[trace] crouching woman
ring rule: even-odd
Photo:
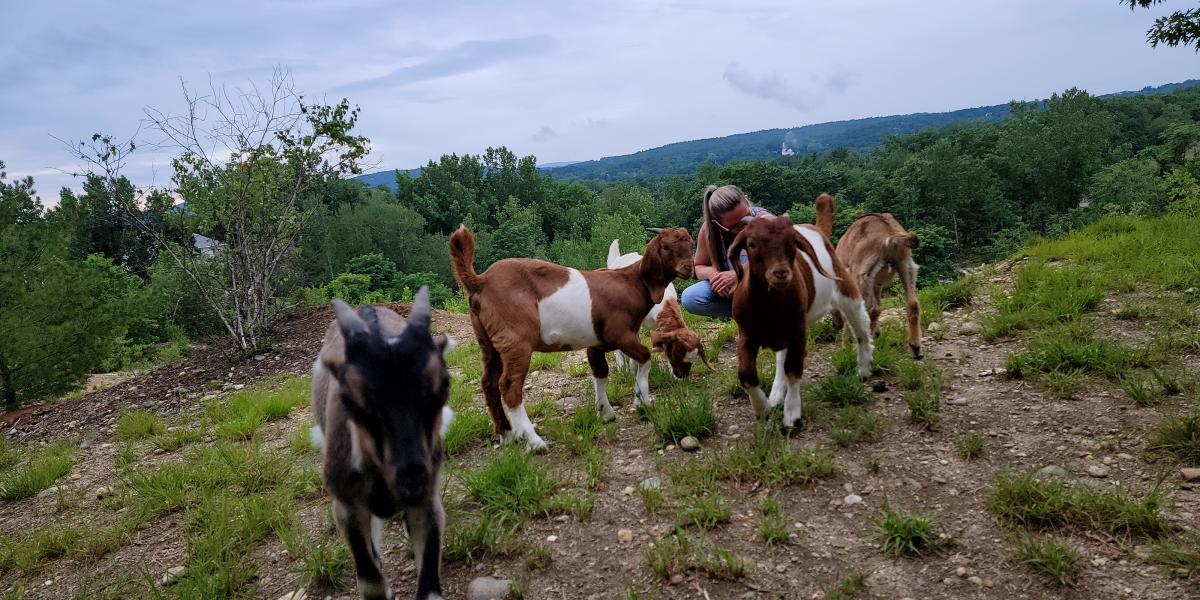
[[[727,256],[727,248],[745,225],[744,218],[748,216],[756,218],[772,215],[763,208],[752,206],[748,197],[739,187],[732,185],[719,186],[711,185],[706,188],[702,202],[703,222],[697,236],[695,262],[695,274],[700,281],[682,291],[681,304],[684,309],[694,314],[712,317],[732,317],[732,296],[737,280]]]

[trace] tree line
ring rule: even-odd
[[[184,94],[189,108],[200,102],[227,107],[235,125],[209,123],[211,132],[231,132],[232,155],[211,155],[196,142],[194,112],[149,113],[150,121],[178,150],[170,189],[140,190],[119,171],[135,144],[97,135],[71,151],[84,162],[82,193],[63,188],[53,209],[44,207],[30,178],[11,181],[0,175],[0,399],[9,407],[73,390],[91,373],[161,363],[183,352],[189,341],[224,335],[243,353],[257,353],[270,345],[268,325],[280,312],[341,297],[355,303],[406,300],[421,285],[430,285],[436,305],[462,303],[452,286],[445,239],[462,222],[478,234],[477,269],[507,257],[536,257],[579,268],[600,268],[611,240],[620,239],[623,252],[639,249],[649,238],[645,227],[701,225],[700,191],[711,183],[740,185],[757,205],[811,223],[813,198],[822,191],[836,195],[837,234],[863,212],[890,212],[923,239],[917,254],[923,284],[955,277],[958,266],[1009,257],[1032,236],[1057,236],[1111,213],[1150,216],[1172,209],[1200,217],[1200,88],[1159,95],[1100,99],[1073,88],[1039,103],[1012,102],[1010,119],[997,123],[964,124],[887,138],[873,151],[840,150],[761,161],[703,163],[689,175],[644,178],[633,182],[562,181],[538,170],[536,160],[498,146],[480,155],[446,155],[425,165],[415,177],[398,171],[396,191],[352,181],[369,142],[354,131],[358,111],[345,102],[310,107],[279,78],[265,101],[226,95],[218,88],[205,95]]]

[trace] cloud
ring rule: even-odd
[[[799,110],[809,110],[821,105],[828,96],[844,94],[853,84],[850,74],[843,70],[837,70],[822,78],[813,77],[813,83],[807,87],[795,85],[774,72],[764,75],[757,74],[735,62],[731,62],[726,67],[723,76],[732,88],[750,96],[775,101]]]
[[[385,75],[347,83],[339,87],[338,91],[356,91],[407,86],[417,83],[477,71],[495,64],[547,53],[555,47],[555,39],[545,35],[535,35],[526,37],[492,40],[470,40],[451,47],[414,64],[396,69]]]
[[[553,129],[547,125],[542,125],[538,132],[530,138],[532,141],[539,142],[544,142],[559,137],[559,134]]]

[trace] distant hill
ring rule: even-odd
[[[722,137],[679,142],[630,154],[585,161],[547,163],[540,166],[544,170],[552,170],[555,178],[565,180],[585,179],[622,180],[677,174],[690,174],[707,159],[720,165],[735,160],[767,160],[790,154],[808,154],[825,152],[839,148],[866,150],[879,145],[887,136],[912,133],[959,123],[1002,121],[1010,115],[1008,103],[939,113],[921,113],[875,117],[815,124],[792,128],[771,129]],[[1147,87],[1140,90],[1105,94],[1100,98],[1159,94],[1200,86],[1200,80],[1194,80]],[[356,177],[369,186],[384,185],[395,188],[393,170]],[[410,174],[417,175],[420,169],[411,169]]]

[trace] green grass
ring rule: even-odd
[[[819,344],[827,344],[835,342],[839,337],[840,331],[836,329],[831,319],[822,319],[822,320],[807,328],[808,339],[810,343]]]
[[[1136,276],[1137,285],[1151,285],[1166,289],[1183,290],[1187,288],[1200,286],[1200,272],[1194,258],[1200,254],[1200,242],[1194,232],[1195,225],[1192,220],[1173,215],[1155,218],[1140,218],[1121,216],[1110,216],[1058,240],[1045,240],[1027,249],[1026,253],[1037,259],[1071,259],[1093,274],[1099,282],[1105,283],[1112,289],[1123,288],[1130,276]]]
[[[495,515],[515,517],[549,515],[549,502],[557,483],[543,467],[536,463],[533,457],[517,446],[509,446],[488,463],[464,475],[463,480],[468,497],[480,503],[486,512]]]
[[[594,448],[598,440],[610,439],[616,432],[616,422],[605,423],[601,420],[598,412],[594,404],[588,404],[577,408],[574,414],[568,418],[557,417],[547,420],[542,426],[542,430],[551,440],[563,444],[573,453],[577,455],[584,455]]]
[[[920,555],[935,549],[939,546],[939,541],[933,532],[933,521],[930,517],[894,510],[885,500],[882,517],[874,519],[876,536],[882,540],[882,548],[885,555],[891,557],[906,555]]]
[[[448,510],[446,539],[443,544],[443,560],[448,563],[464,563],[470,566],[484,559],[508,557],[518,553],[521,546],[517,531],[520,526],[519,520],[511,516],[482,514],[471,514],[457,510]]]
[[[651,422],[656,436],[666,443],[677,443],[687,435],[702,439],[715,432],[717,420],[711,397],[706,390],[696,384],[688,385],[684,384],[671,389],[660,390],[655,401],[643,408],[643,414]]]
[[[486,441],[492,438],[494,434],[494,426],[490,416],[485,410],[473,407],[457,411],[444,440],[445,451],[452,456],[456,455],[464,449],[478,442]]]
[[[1149,435],[1147,448],[1153,452],[1169,456],[1183,463],[1194,466],[1200,466],[1200,412],[1196,412],[1189,415],[1177,415],[1164,417],[1158,426]]]
[[[831,406],[842,406],[861,405],[866,403],[869,397],[865,387],[860,379],[854,374],[848,375],[833,375],[822,378],[813,383],[808,385],[804,395],[807,400]]]
[[[64,441],[29,454],[28,458],[0,472],[0,499],[10,501],[32,497],[53,485],[56,480],[69,473],[75,462],[75,448]]]
[[[838,446],[845,447],[858,443],[879,441],[881,434],[880,418],[859,406],[846,406],[835,412],[829,424],[829,434],[831,438]]]
[[[1037,330],[1054,324],[1074,321],[1096,308],[1105,295],[1092,271],[1076,267],[1053,266],[1037,261],[1020,268],[1010,296],[998,295],[994,298],[997,312],[983,322],[983,337],[989,341],[1012,335],[1019,331]]]
[[[730,522],[732,514],[731,507],[725,499],[716,493],[711,495],[696,495],[690,498],[677,514],[677,523],[682,526],[694,526],[702,530],[710,530],[716,527]]]
[[[1081,558],[1077,550],[1070,545],[1051,536],[1022,535],[1018,542],[1017,559],[1034,569],[1043,580],[1051,584],[1065,586],[1073,586],[1081,570]]]
[[[691,460],[672,469],[670,475],[672,482],[686,490],[699,491],[717,490],[721,481],[775,485],[801,484],[830,477],[836,472],[833,456],[828,452],[809,450],[792,452],[788,439],[779,431],[778,422],[773,421],[755,425],[751,435],[741,438],[732,447],[715,451],[703,460]]]
[[[973,277],[963,277],[951,283],[936,285],[923,288],[918,291],[918,301],[921,307],[923,328],[932,322],[941,321],[944,311],[969,305],[973,298],[978,284]]]
[[[854,571],[843,577],[829,587],[824,590],[824,600],[850,600],[856,597],[866,589],[866,574],[858,571]]]
[[[234,596],[247,584],[257,577],[257,563],[248,559],[258,545],[267,535],[290,526],[294,513],[291,495],[282,490],[267,494],[246,496],[235,496],[219,493],[207,497],[186,515],[188,536],[184,573],[178,578],[173,590],[181,597],[210,598]]]
[[[664,497],[660,486],[651,486],[639,484],[636,489],[645,509],[648,514],[654,514],[663,505]]]
[[[1155,562],[1169,567],[1189,578],[1200,576],[1200,534],[1195,531],[1158,540],[1151,548],[1151,559]]]
[[[214,445],[197,447],[188,452],[183,462],[164,464],[156,468],[130,471],[123,474],[123,478],[137,496],[139,510],[155,515],[196,506],[215,493],[227,493],[245,497],[268,492],[280,487],[312,485],[297,476],[291,458],[283,453],[264,452],[258,445],[233,442],[221,442]]]
[[[1119,379],[1119,384],[1122,389],[1136,405],[1144,407],[1156,405],[1159,401],[1163,386],[1152,378],[1133,374],[1129,374]]]
[[[758,510],[760,517],[760,522],[758,530],[759,537],[768,545],[778,545],[787,543],[789,531],[779,503],[775,498],[769,497],[759,503]]]
[[[940,393],[934,390],[925,389],[905,394],[905,400],[910,412],[910,417],[912,421],[921,425],[929,431],[938,431],[940,427]]]
[[[690,536],[678,528],[673,535],[657,540],[646,552],[646,559],[652,571],[661,578],[668,578],[671,574],[691,569],[697,569],[717,578],[734,579],[743,576],[745,572],[745,562],[733,552],[716,546],[705,536]]]
[[[300,577],[303,586],[329,590],[339,590],[346,589],[350,574],[354,571],[351,556],[347,546],[340,538],[331,537],[315,544],[304,555],[303,561],[296,570]]]
[[[144,410],[135,410],[123,413],[118,420],[115,434],[118,439],[127,440],[137,440],[157,435],[165,431],[165,428],[155,413]]]
[[[189,427],[179,426],[172,431],[170,426],[166,430],[150,439],[151,444],[160,449],[167,451],[174,451],[184,446],[198,442],[204,438],[204,434],[201,430]]]
[[[534,544],[526,549],[523,558],[523,564],[528,571],[536,571],[545,569],[551,565],[553,561],[553,556],[552,549],[548,546],[544,544]]]
[[[292,434],[289,438],[289,447],[297,456],[312,456],[318,454],[318,449],[312,443],[310,437],[310,427],[307,425],[300,425]]]
[[[1084,378],[1086,374],[1083,369],[1075,368],[1066,370],[1056,370],[1040,374],[1039,379],[1049,394],[1060,399],[1071,399],[1082,389]]]
[[[1134,363],[1134,352],[1116,343],[1094,338],[1084,323],[1052,328],[1044,331],[1029,341],[1025,352],[1012,354],[1007,359],[1005,365],[1007,377],[1017,379],[1048,373],[1066,373],[1074,371],[1099,374],[1114,379],[1121,377]]]
[[[226,439],[251,439],[263,424],[287,417],[295,407],[308,403],[310,398],[310,380],[306,377],[293,377],[276,384],[267,384],[250,388],[236,392],[226,401],[216,401],[210,404],[206,412],[207,419],[215,428],[219,437]]]
[[[960,456],[968,460],[974,460],[982,457],[985,452],[985,439],[975,434],[970,434],[959,439],[958,444],[958,448]]]
[[[1122,491],[1107,491],[1059,481],[1038,481],[1031,475],[1004,474],[997,477],[993,491],[986,500],[987,509],[1003,522],[1032,530],[1065,529],[1091,530],[1133,537],[1143,536],[1156,537],[1169,529],[1162,512],[1162,495],[1155,489],[1139,499]]]
[[[872,367],[873,373],[893,373],[904,359],[908,351],[904,330],[898,323],[888,322],[881,326],[880,334],[875,340],[874,352],[872,358]],[[857,346],[853,343],[847,343],[838,348],[831,357],[831,362],[835,372],[840,375],[846,376],[857,375]]]
[[[532,372],[544,370],[560,370],[562,359],[562,353],[547,353],[535,352],[531,358],[529,371]]]

